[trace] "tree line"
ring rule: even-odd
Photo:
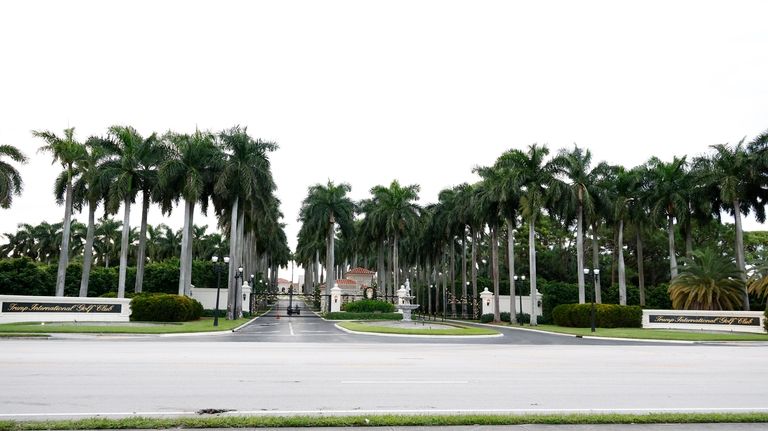
[[[193,218],[197,206],[205,213],[212,207],[228,244],[230,258],[228,284],[229,289],[228,318],[242,315],[242,297],[235,295],[234,274],[240,266],[246,272],[276,273],[276,267],[287,264],[290,254],[281,221],[280,202],[276,196],[269,155],[279,147],[273,142],[252,138],[245,129],[237,126],[216,133],[204,130],[187,133],[170,132],[143,136],[134,127],[117,125],[109,128],[104,136],[91,136],[84,143],[76,140],[74,128],[68,128],[60,135],[50,131],[33,131],[32,135],[43,143],[38,152],[51,154],[54,163],[63,167],[54,184],[54,197],[64,208],[58,250],[54,253],[49,246],[43,253],[47,260],[56,254],[58,261],[55,295],[63,296],[66,272],[72,253],[73,211],[88,213],[82,252],[82,273],[80,296],[87,296],[90,271],[95,259],[109,257],[99,256],[98,249],[109,244],[94,246],[96,237],[96,211],[100,206],[106,216],[115,214],[122,207],[123,220],[119,228],[113,221],[111,236],[120,228],[117,296],[124,298],[131,241],[130,211],[140,197],[141,220],[135,252],[136,271],[134,289],[137,293],[142,291],[144,269],[148,256],[147,238],[152,234],[147,222],[149,206],[158,206],[166,216],[178,205],[184,210],[184,225],[181,231],[180,248],[179,295],[190,294],[193,255],[200,258]],[[9,208],[14,195],[21,195],[23,184],[20,174],[12,163],[0,159],[0,207]],[[27,157],[12,145],[0,146],[0,155],[18,164],[27,162]],[[33,253],[40,253],[38,244]],[[101,227],[109,221],[105,218]]]
[[[509,287],[513,322],[517,311],[514,299],[521,269],[527,271],[530,291],[534,293],[541,273],[578,284],[578,303],[587,302],[587,283],[594,284],[593,298],[600,303],[604,281],[618,284],[619,304],[627,304],[627,258],[637,266],[631,275],[639,290],[639,305],[645,305],[646,269],[651,268],[654,282],[671,281],[672,305],[678,308],[750,309],[750,293],[765,294],[766,276],[765,236],[755,235],[748,251],[754,259],[747,267],[742,217],[752,213],[762,224],[768,195],[768,131],[749,141],[712,146],[706,155],[675,157],[666,162],[654,157],[633,168],[594,162],[591,151],[575,145],[552,154],[547,145],[531,145],[527,148],[504,151],[492,165],[475,167],[480,180],[473,184],[461,184],[441,190],[437,203],[419,206],[419,185],[402,185],[396,180],[389,185],[373,187],[370,198],[355,203],[349,198],[350,184],[329,182],[310,187],[301,207],[297,258],[307,269],[306,286],[314,286],[324,279],[329,286],[350,267],[361,263],[377,267],[377,286],[380,294],[391,296],[406,277],[423,287],[441,285],[445,296],[460,298],[478,298],[478,271],[486,269],[492,291],[499,292],[502,276]],[[458,303],[465,318],[473,301],[451,302],[454,315]],[[422,291],[431,308],[437,289],[428,288]],[[501,275],[500,245],[504,246],[506,273]],[[540,253],[546,254],[546,268],[537,268]],[[733,225],[724,224],[723,213],[732,219]],[[611,269],[595,276],[593,269]],[[527,259],[516,261],[518,253]]]

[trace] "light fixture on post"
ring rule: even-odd
[[[519,307],[520,319],[518,319],[518,322],[521,327],[524,324],[523,319],[523,313],[522,296],[519,292],[518,294],[519,302]],[[526,277],[525,275],[519,276],[515,275],[514,278],[515,281],[520,280],[525,283]],[[529,299],[530,297],[530,291],[529,293]]]
[[[232,305],[233,309],[232,310],[232,314],[233,320],[237,320],[240,316],[238,312],[236,304],[237,304],[238,300],[239,291],[238,290],[240,282],[238,280],[243,280],[243,267],[239,266],[236,273],[234,277],[235,278],[234,289],[234,295],[231,297],[234,298],[234,302]]]
[[[591,303],[590,318],[591,332],[595,332],[596,327],[595,304],[595,292],[597,280],[600,272],[599,268],[596,268],[591,271],[593,275],[593,288],[591,291]],[[590,269],[584,267],[583,271],[585,276],[590,274]]]
[[[251,288],[250,296],[249,300],[250,308],[251,315],[253,315],[255,310],[255,299],[256,297],[254,293],[255,286],[254,285],[254,278],[255,278],[254,274],[250,274],[249,280],[249,284]]]

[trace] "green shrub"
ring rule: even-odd
[[[24,258],[4,259],[0,260],[0,294],[7,295],[23,295],[46,296],[54,295],[55,291],[55,277],[52,281],[45,272],[40,270],[40,268],[35,262],[28,258]]]
[[[494,318],[494,314],[488,313],[489,314],[485,314],[481,315],[480,320],[481,323],[488,323],[493,322]]]
[[[342,312],[330,312],[323,315],[324,318],[330,320],[402,320],[402,314],[398,313],[364,313]]]
[[[500,315],[500,320],[503,322],[509,322],[511,321],[510,316],[511,318],[511,314],[508,312],[501,312]]]
[[[542,316],[537,319],[538,323],[553,322],[552,314],[554,309],[561,304],[570,304],[578,302],[578,285],[574,284],[554,281],[548,281],[540,279],[537,281],[538,288],[542,295]],[[587,285],[591,287],[592,284]]]
[[[642,327],[642,309],[638,306],[624,306],[612,304],[595,304],[595,318],[596,326],[605,328],[628,327]],[[590,316],[591,314],[591,304],[562,304],[554,308],[552,315],[554,323],[560,326],[573,327],[587,327],[591,326]]]
[[[199,319],[203,313],[203,307],[199,302],[193,299],[183,296],[168,294],[141,294],[134,297],[131,302],[131,320],[140,321],[173,322],[177,322],[195,320]]]
[[[654,309],[672,309],[671,300],[668,291],[668,284],[662,284],[652,287],[646,287],[646,304],[645,308]]]
[[[526,313],[518,313],[516,314],[517,322],[520,323],[529,324],[530,322],[530,314]],[[537,322],[540,323],[545,323],[543,322]]]
[[[342,306],[344,312],[345,311],[355,313],[372,313],[374,312],[391,313],[395,311],[394,305],[388,302],[379,300],[368,300],[366,299],[347,303]]]

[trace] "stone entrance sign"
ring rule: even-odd
[[[0,295],[0,323],[27,322],[61,322],[84,321],[115,322],[128,322],[130,315],[130,299],[65,297]]]

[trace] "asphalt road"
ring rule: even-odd
[[[451,340],[407,341],[402,339],[347,334],[303,311],[301,317],[262,317],[238,334],[200,337],[94,337],[22,340],[0,339],[0,418],[58,418],[62,417],[191,414],[202,409],[228,409],[247,414],[331,414],[501,412],[526,412],[768,411],[768,345],[693,345],[614,343],[555,336],[535,339],[542,334],[519,331],[482,343]]]

